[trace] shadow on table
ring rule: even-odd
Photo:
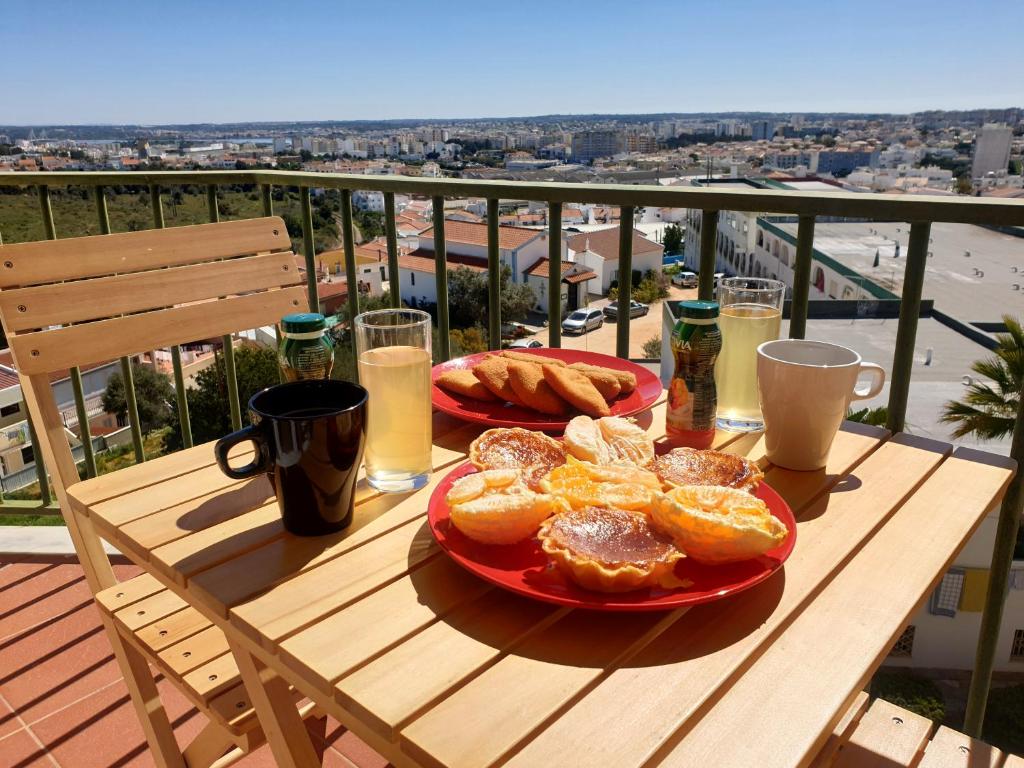
[[[762,627],[781,599],[785,585],[784,569],[764,582],[744,592],[710,603],[692,607],[655,611],[600,611],[565,607],[522,596],[494,586],[481,596],[450,609],[451,601],[439,597],[429,569],[415,568],[416,552],[410,551],[411,579],[421,603],[436,610],[439,620],[476,642],[498,652],[555,664],[594,668],[649,666],[705,656],[739,643]],[[426,522],[421,533],[430,536]]]

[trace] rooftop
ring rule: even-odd
[[[400,269],[405,269],[434,274],[436,265],[434,251],[420,248],[406,255],[400,255],[398,261]],[[463,266],[475,272],[487,272],[486,260],[447,254],[447,263],[451,269]]]
[[[559,263],[563,281],[573,284],[596,278],[597,274],[579,264],[565,261]],[[550,274],[550,260],[546,257],[542,257],[523,274],[547,278]]]
[[[1003,314],[1021,315],[1024,311],[1024,239],[978,226],[937,222],[932,225],[923,294],[923,298],[934,300],[936,309],[970,324],[1000,324]],[[830,223],[820,222],[815,227],[814,248],[896,294],[901,294],[910,228],[907,223]],[[796,222],[772,222],[795,239],[798,226]],[[873,266],[876,250],[879,255],[879,267]],[[895,243],[899,243],[899,258],[894,257]]]
[[[588,250],[607,259],[618,259],[620,230],[617,225],[606,229],[579,233],[568,238],[568,247],[577,253]],[[659,244],[646,238],[640,230],[633,228],[632,254],[646,253],[657,250],[661,252],[664,248]]]
[[[487,247],[487,225],[446,219],[445,224],[445,242],[455,242],[482,246]],[[504,250],[515,250],[542,234],[538,230],[507,226],[499,226],[498,230],[499,238],[499,247]],[[419,234],[422,239],[433,239],[434,228],[430,227]]]

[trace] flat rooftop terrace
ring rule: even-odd
[[[999,324],[1004,314],[1024,315],[1024,239],[973,225],[934,223],[931,228],[930,257],[927,261],[923,298],[933,300],[937,310],[969,324]],[[901,294],[910,228],[908,223],[839,223],[819,222],[815,228],[814,248],[898,295]],[[797,222],[772,222],[796,238]],[[873,266],[876,251],[879,256],[879,267]],[[897,242],[900,256],[895,256]]]

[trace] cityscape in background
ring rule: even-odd
[[[1020,159],[1024,110],[1017,107],[963,111],[932,111],[903,115],[886,114],[756,113],[556,116],[442,121],[370,121],[303,123],[252,123],[151,126],[0,126],[0,171],[277,168],[332,172],[587,182],[643,183],[694,173],[735,176],[783,174],[832,180],[845,189],[893,193],[1013,195],[1022,188]]]
[[[902,114],[757,113],[545,116],[530,118],[178,125],[0,126],[0,172],[282,169],[359,175],[702,187],[898,195],[976,196],[1024,199],[1024,108]],[[638,207],[628,223],[617,206],[569,203],[561,206],[561,318],[548,318],[548,205],[531,200],[501,199],[499,209],[499,255],[518,308],[503,315],[502,341],[546,345],[548,324],[583,312],[583,333],[563,336],[562,346],[614,354],[620,227],[633,227],[632,262],[637,315],[631,322],[630,357],[647,362],[667,382],[674,364],[669,344],[676,300],[694,297],[704,215],[698,209]],[[941,419],[944,404],[960,397],[973,380],[972,363],[991,354],[1004,327],[1003,317],[1024,315],[1024,230],[938,223],[932,226],[907,419],[910,433],[949,441],[954,427]],[[808,336],[850,346],[891,373],[909,232],[907,223],[818,217],[812,260]],[[959,671],[970,669],[995,530],[993,517],[983,525],[893,649],[890,664],[930,671],[956,702]],[[388,274],[384,193],[357,189],[352,194],[358,291],[362,301],[379,301],[396,291],[407,306],[436,310],[434,212],[431,196],[395,194],[399,275]],[[774,278],[794,287],[797,217],[723,210],[716,219],[716,274]],[[349,297],[337,191],[312,187],[317,296],[325,315],[343,314]],[[34,482],[34,455],[13,362],[7,351],[0,353],[0,481],[8,492]],[[487,199],[444,198],[445,242],[450,280],[483,281],[487,270]],[[130,440],[124,418],[108,412],[102,395],[120,368],[111,361],[83,371],[89,435],[97,452],[114,449]],[[1024,660],[1024,568],[1014,572],[1001,645],[1013,650],[996,667],[1014,675]],[[92,205],[85,192],[53,188],[59,237],[94,233]],[[5,197],[0,197],[0,244],[42,238],[30,181],[24,190],[3,189],[8,203],[16,194],[25,199],[24,215],[2,218]],[[207,221],[207,198],[199,187],[167,187],[164,191],[168,227]],[[143,186],[122,185],[107,192],[121,229],[148,228],[150,199]],[[486,335],[475,306],[467,314],[451,300],[453,354],[486,349]],[[225,219],[261,216],[257,193],[243,185],[223,184],[214,199]],[[210,341],[181,347],[186,386],[193,387],[202,371],[217,363],[218,346]],[[284,217],[298,255],[302,249],[303,230],[294,193],[274,188],[275,214]],[[80,457],[82,435],[68,378],[53,381],[56,398]],[[272,327],[235,335],[232,344],[266,349],[276,346]],[[167,349],[136,356],[136,363],[168,376],[172,366]],[[956,442],[1008,454],[1009,438],[981,440],[969,436]],[[887,403],[888,388],[864,405],[871,411]],[[300,254],[295,265],[303,273],[309,264]]]

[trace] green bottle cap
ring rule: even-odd
[[[319,313],[295,313],[284,316],[281,322],[282,330],[286,333],[307,333],[321,331],[325,329],[326,325],[325,316]]]
[[[703,319],[713,319],[719,317],[719,302],[703,300],[687,300],[680,303],[681,314],[683,318]]]

